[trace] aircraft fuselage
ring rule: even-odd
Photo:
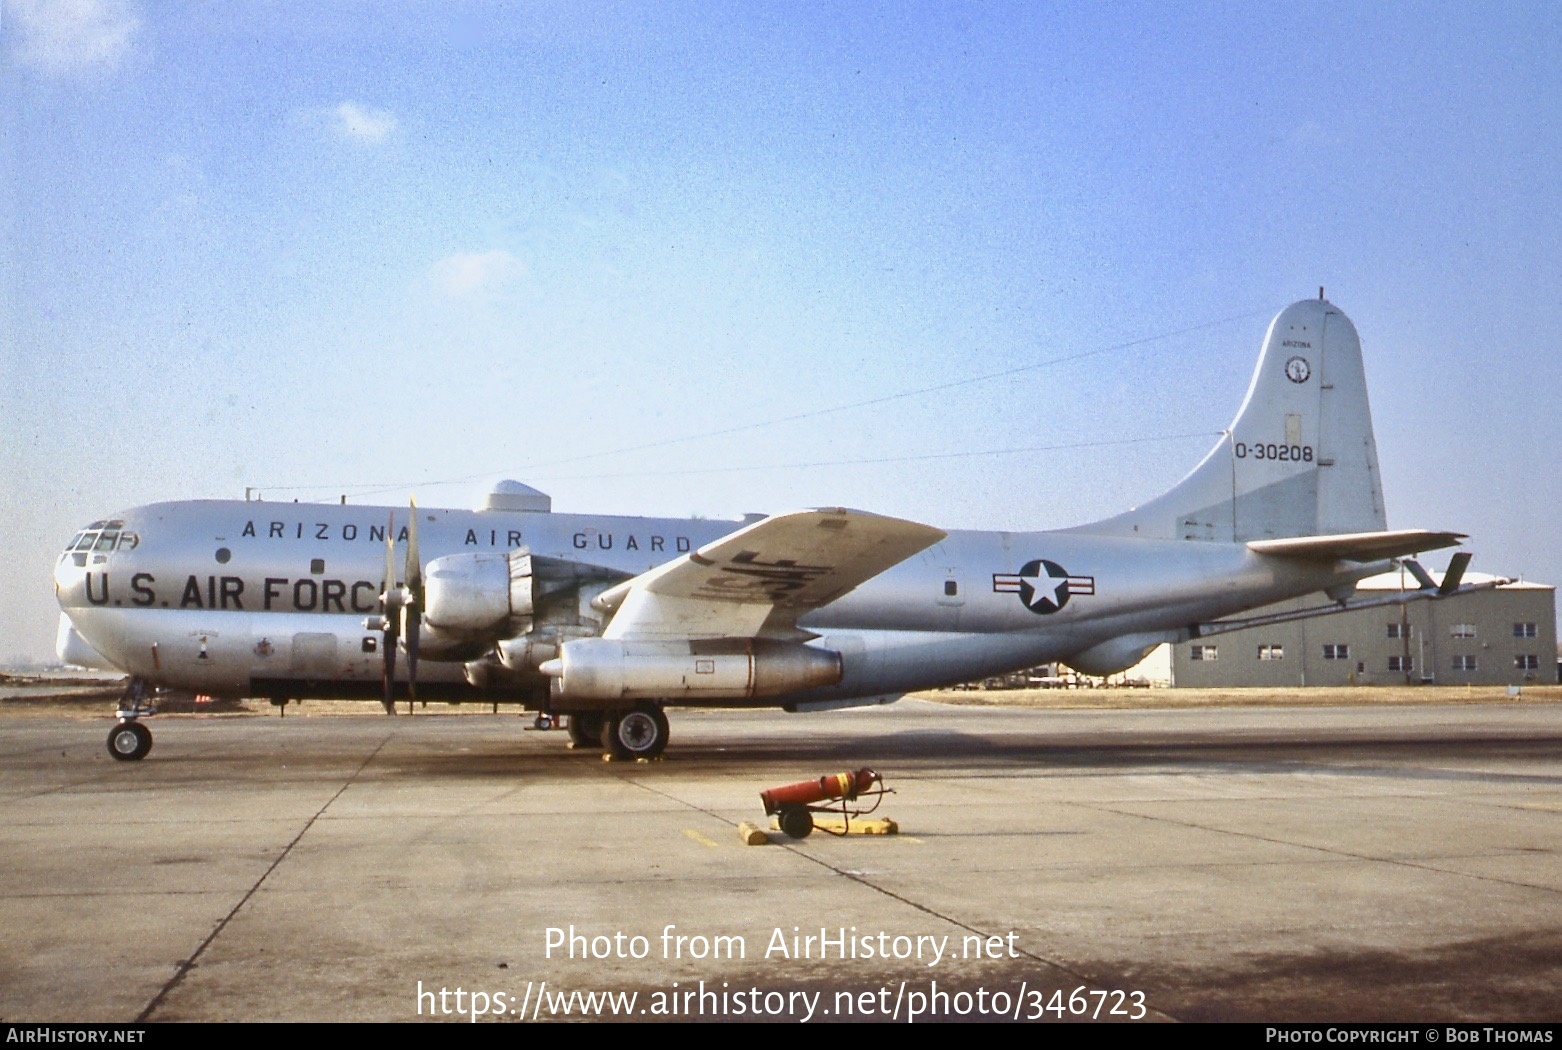
[[[385,537],[391,529],[399,567],[407,538],[408,508],[237,501],[190,501],[137,507],[81,535],[56,563],[58,601],[82,637],[115,666],[157,684],[227,695],[377,696],[382,672],[379,632],[365,628],[385,589]],[[1350,582],[1382,569],[1382,562],[1310,564],[1258,555],[1240,543],[1151,540],[1057,532],[956,532],[797,622],[818,637],[811,644],[843,654],[841,682],[764,703],[804,703],[882,695],[947,685],[1073,656],[1114,639],[1144,649],[1200,621]],[[424,561],[464,552],[528,549],[535,555],[609,571],[623,579],[637,575],[741,528],[745,522],[418,508],[419,543]],[[535,702],[541,680],[503,676],[474,685],[464,659],[425,659],[419,671],[420,696]]]

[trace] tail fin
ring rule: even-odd
[[[1169,492],[1132,511],[1069,531],[1094,534],[1228,542],[1384,530],[1386,521],[1359,339],[1355,327],[1342,312],[1322,298],[1298,302],[1280,312],[1270,324],[1247,395],[1228,433],[1194,470]]]

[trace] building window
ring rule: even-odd
[[[1283,660],[1284,656],[1284,649],[1282,645],[1272,645],[1259,645],[1257,648],[1257,658],[1261,661],[1274,661]]]
[[[1400,639],[1409,637],[1409,625],[1395,622],[1387,624],[1387,639]]]
[[[1475,624],[1454,624],[1450,629],[1451,637],[1462,639],[1472,639],[1477,637],[1477,629]]]
[[[1513,623],[1513,636],[1516,638],[1534,638],[1537,636],[1536,629],[1536,624],[1532,622],[1525,623]]]
[[[1216,661],[1218,658],[1218,646],[1214,645],[1195,645],[1191,647],[1190,659],[1194,661]]]
[[[1403,672],[1408,673],[1413,671],[1413,658],[1404,656],[1390,656],[1388,659],[1388,670],[1392,672]]]
[[[1519,654],[1514,657],[1515,670],[1538,670],[1538,656],[1535,654]]]
[[[1452,657],[1452,666],[1454,671],[1468,671],[1472,672],[1477,670],[1477,658],[1473,655],[1456,655]]]
[[[1328,660],[1348,660],[1350,657],[1349,644],[1326,644],[1322,646],[1323,652],[1323,659]]]

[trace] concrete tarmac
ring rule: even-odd
[[[904,701],[894,707],[818,714],[672,711],[673,742],[664,762],[609,764],[512,714],[312,717],[153,717],[154,751],[143,763],[114,763],[103,747],[110,721],[38,715],[5,719],[0,739],[0,1020],[19,1021],[466,1019],[603,1018],[814,1019],[939,1017],[1128,1020],[1558,1020],[1562,1003],[1562,704],[1031,712]],[[762,820],[761,789],[864,765],[880,770],[895,792],[880,810],[900,823],[902,835],[740,843],[736,824]]]

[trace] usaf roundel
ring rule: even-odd
[[[1095,583],[1093,576],[1072,576],[1061,566],[1050,560],[1038,559],[1026,563],[1017,574],[993,574],[993,590],[997,593],[1017,593],[1027,608],[1040,616],[1056,612],[1066,605],[1071,595],[1094,595]]]

